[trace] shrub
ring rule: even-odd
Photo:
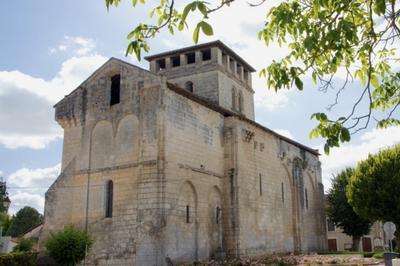
[[[29,239],[21,239],[19,242],[13,249],[14,252],[28,252],[32,250],[33,245],[33,241]]]
[[[18,252],[14,253],[4,254],[0,255],[0,266],[22,266],[20,265],[29,266],[35,266],[36,264],[37,253],[29,252],[19,253],[21,252]]]
[[[384,253],[382,252],[377,252],[379,253],[374,253],[373,258],[378,259],[383,259],[384,257]]]
[[[364,252],[363,255],[364,258],[372,258],[374,254],[373,252]]]
[[[55,260],[59,263],[63,265],[75,265],[79,262],[83,260],[85,256],[86,250],[89,250],[93,243],[93,241],[87,233],[83,231],[72,226],[68,226],[62,231],[55,233],[51,233],[50,238],[46,241],[45,245],[49,255]]]

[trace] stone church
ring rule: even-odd
[[[311,252],[323,249],[326,244],[326,235],[321,166],[317,151],[279,134],[254,121],[254,93],[251,74],[256,70],[220,40],[149,56],[145,59],[151,64],[149,71],[115,58],[110,59],[77,88],[55,105],[55,118],[64,130],[64,139],[62,159],[62,172],[46,193],[44,228],[41,237],[42,244],[51,231],[57,231],[67,225],[72,224],[88,231],[95,241],[86,258],[87,265],[161,265],[229,256],[295,252]]]

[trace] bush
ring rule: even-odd
[[[55,233],[51,233],[50,238],[46,241],[45,245],[49,255],[55,260],[59,263],[63,265],[74,265],[83,260],[84,259],[86,250],[89,250],[93,243],[93,241],[87,233],[72,226],[68,226],[62,231]]]
[[[373,258],[378,259],[383,259],[384,257],[384,256],[383,252],[377,252],[379,253],[374,253]]]
[[[364,252],[363,255],[364,258],[372,258],[374,254],[373,252]]]
[[[0,255],[0,266],[22,266],[20,265],[29,266],[34,266],[36,265],[37,253],[29,252],[19,253],[21,252],[18,252],[14,253],[4,254]]]
[[[14,252],[28,252],[32,250],[33,245],[33,241],[29,239],[21,239],[19,242],[13,249]]]

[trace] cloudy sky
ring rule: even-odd
[[[25,205],[33,206],[42,212],[44,204],[44,193],[59,173],[62,148],[62,130],[54,121],[53,105],[72,90],[110,57],[116,57],[147,68],[147,62],[137,62],[134,58],[123,56],[127,45],[126,34],[140,21],[147,20],[148,7],[131,8],[128,1],[117,9],[112,8],[108,13],[103,1],[90,0],[80,1],[76,0],[62,1],[47,0],[35,1],[21,0],[3,2],[0,12],[0,175],[6,180],[12,203],[10,212],[14,213]],[[313,148],[321,148],[323,140],[308,140],[308,133],[316,124],[309,119],[312,113],[324,110],[333,100],[335,91],[321,92],[307,79],[304,92],[293,90],[277,93],[266,90],[265,81],[254,74],[253,78],[254,82],[256,110],[256,120],[264,125]],[[257,40],[257,33],[261,29],[268,6],[249,8],[245,1],[239,1],[230,8],[218,13],[212,20],[215,36],[208,38],[201,36],[200,41],[204,42],[220,39],[232,48],[258,70],[284,55],[288,50],[277,46],[265,47],[263,43]],[[331,176],[347,166],[352,166],[371,153],[400,141],[400,128],[391,128],[384,130],[377,130],[371,127],[354,136],[352,142],[332,151],[330,156],[321,155],[324,185],[329,189]],[[192,44],[191,32],[183,32],[172,36],[162,32],[157,39],[151,41],[151,54]],[[355,82],[340,100],[340,105],[330,112],[336,116],[349,110],[354,93],[360,86]]]

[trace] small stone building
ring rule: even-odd
[[[175,263],[186,261],[205,260],[223,255],[231,256],[294,252],[311,252],[323,249],[326,245],[326,233],[321,169],[317,151],[278,134],[254,121],[254,105],[251,73],[255,71],[248,63],[220,41],[216,41],[146,57],[150,64],[150,71],[112,57],[76,89],[55,105],[55,118],[64,130],[64,141],[61,174],[46,193],[45,216],[41,240],[45,240],[50,231],[61,230],[65,225],[73,224],[87,230],[96,240],[85,261],[91,265],[165,265],[167,261]]]
[[[389,242],[385,240],[385,235],[382,222],[378,221],[372,224],[371,229],[369,233],[361,237],[358,249],[358,251],[363,252],[379,252],[385,250],[385,243]],[[344,233],[340,227],[336,226],[327,218],[327,225],[328,251],[336,252],[337,251],[348,251],[352,250],[353,242],[352,237]]]

